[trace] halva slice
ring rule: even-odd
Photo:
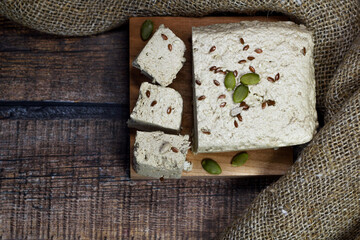
[[[147,82],[143,82],[140,87],[139,97],[133,110],[130,116],[130,120],[128,123],[129,127],[135,127],[144,130],[167,130],[171,132],[177,132],[180,130],[182,117],[183,105],[183,100],[180,94],[175,90],[171,88],[155,85]]]
[[[190,146],[189,137],[188,135],[170,135],[159,131],[153,132],[147,132],[137,131],[134,148],[134,156],[133,163],[134,169],[138,174],[149,177],[158,178],[181,178],[181,174],[183,170],[190,171],[192,167],[191,163],[186,161],[186,155]]]
[[[184,42],[178,37],[168,28],[167,28],[162,24],[154,34],[138,56],[133,62],[133,66],[140,69],[143,73],[151,78],[159,84],[163,86],[167,86],[171,84],[182,67],[185,61],[184,53],[186,49]]]
[[[213,152],[268,148],[274,148],[305,143],[312,139],[317,126],[317,120],[315,92],[315,82],[313,60],[313,45],[312,33],[303,26],[290,22],[272,22],[245,21],[237,23],[212,25],[192,28],[194,108],[194,132],[195,152]]]

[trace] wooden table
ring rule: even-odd
[[[100,35],[88,37],[63,37],[51,36],[27,29],[0,17],[0,203],[0,239],[202,239],[214,238],[238,215],[242,213],[260,191],[279,178],[275,176],[229,179],[173,180],[129,181],[129,132],[125,123],[129,116],[128,49],[128,27],[124,26]]]

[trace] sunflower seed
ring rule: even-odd
[[[236,120],[234,120],[234,124],[235,128],[238,128],[238,124]]]
[[[222,68],[220,67],[219,67],[215,69],[215,73],[222,72],[224,71],[220,69]]]
[[[236,116],[240,122],[242,122],[242,118],[241,114],[240,114],[236,115]]]
[[[266,102],[267,101],[263,102],[261,106],[263,110],[266,106]]]
[[[267,80],[270,82],[274,83],[276,81],[271,77],[267,77]]]
[[[203,95],[199,97],[198,100],[204,100],[206,97]]]
[[[273,100],[267,100],[267,105],[270,106],[275,106],[275,101]]]
[[[217,86],[221,85],[219,84],[221,83],[216,80],[213,80],[214,84]]]
[[[303,49],[302,48],[301,52],[305,57],[306,53],[306,48],[304,46]]]
[[[141,27],[141,37],[143,41],[144,39],[144,41],[148,39],[151,35],[153,30],[153,22],[150,20],[145,20]]]
[[[164,40],[168,40],[168,38],[165,34],[161,34],[161,36],[163,39]]]
[[[203,129],[201,129],[202,133],[207,134],[205,135],[210,135],[212,133],[210,131]]]
[[[249,105],[247,105],[244,101],[240,103],[240,108],[241,106],[243,110],[248,110],[249,109]]]
[[[280,77],[280,74],[278,72],[275,77],[275,81],[278,81]]]
[[[171,149],[174,153],[178,153],[180,151],[175,147],[171,147]]]
[[[226,106],[226,102],[222,102],[220,105],[221,109],[222,108]]]

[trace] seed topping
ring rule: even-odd
[[[249,66],[249,70],[254,73],[255,73],[255,68],[251,66]]]
[[[248,56],[247,59],[251,61],[255,59],[256,58],[252,56]]]
[[[195,81],[197,85],[201,85],[201,82],[198,80]]]
[[[171,149],[174,153],[178,153],[180,151],[175,147],[171,147]]]
[[[249,49],[249,45],[247,45],[243,47],[243,50],[246,51]]]
[[[212,133],[210,131],[203,129],[201,129],[202,133],[207,134],[205,135],[210,135]]]
[[[258,83],[259,83],[260,79],[259,75],[255,73],[248,73],[241,76],[240,81],[242,84],[249,85],[254,85]],[[254,70],[255,72],[255,69]]]
[[[219,67],[215,69],[215,73],[222,72],[224,71],[220,69],[222,68],[220,67]]]
[[[225,99],[226,97],[226,95],[224,94],[220,95],[219,95],[218,99]]]
[[[241,114],[237,114],[236,116],[240,122],[242,122],[242,118]]]
[[[240,107],[244,108],[242,109],[244,110],[248,110],[249,109],[249,105],[247,105],[244,101],[240,103]]]
[[[267,80],[270,82],[274,83],[275,81],[275,79],[271,77],[267,77]]]
[[[263,52],[262,49],[258,48],[254,50],[255,52],[259,54]]]
[[[302,48],[301,52],[305,57],[306,53],[306,48],[304,46],[303,49]]]
[[[214,84],[217,86],[221,85],[220,84],[220,82],[216,80],[213,80]]]
[[[155,100],[151,103],[151,107],[155,106],[157,103],[157,101]]]
[[[232,90],[234,89],[236,85],[236,81],[235,76],[233,72],[228,72],[225,77],[224,84],[227,90]]]
[[[213,66],[208,69],[211,71],[213,71],[217,69],[217,67],[215,66]]]
[[[237,63],[241,64],[246,63],[246,60],[241,60]]]
[[[226,102],[222,102],[220,105],[221,109],[222,108],[226,106]]]
[[[234,76],[237,77],[238,73],[236,69],[234,72]]]
[[[263,110],[266,106],[266,102],[267,101],[263,102],[261,106]]]
[[[275,106],[275,101],[273,100],[267,100],[268,107],[269,106]]]
[[[150,95],[150,91],[148,89],[146,92],[146,95],[149,99]]]
[[[167,114],[170,114],[172,112],[172,108],[170,107],[168,107],[167,112]]]
[[[165,34],[161,34],[161,36],[163,39],[164,40],[168,40],[168,38]]]
[[[235,128],[238,128],[238,124],[236,120],[234,120],[234,124]]]
[[[240,38],[240,43],[243,44],[245,43],[243,38]]]
[[[209,53],[210,53],[216,50],[216,46],[212,46],[209,51]]]
[[[280,77],[280,74],[278,72],[275,77],[275,81],[278,81]]]
[[[206,97],[203,95],[199,97],[198,100],[204,100]]]
[[[168,47],[169,51],[172,51],[172,45],[170,44],[168,44]]]
[[[267,106],[275,106],[275,101],[273,100],[267,100],[263,102],[262,105],[262,109],[263,109]]]

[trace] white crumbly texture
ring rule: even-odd
[[[239,23],[215,25],[202,27],[194,27],[192,32],[194,75],[193,84],[194,88],[195,148],[198,152],[208,152],[271,148],[300,144],[310,141],[315,133],[317,125],[317,115],[315,107],[315,82],[313,62],[313,42],[311,33],[303,26],[288,22],[267,22],[249,21]],[[225,75],[208,70],[212,66],[217,66],[224,70],[237,71],[238,75],[236,79],[238,86],[240,82],[240,77],[246,73],[250,73],[249,66],[254,67],[256,72],[260,77],[260,82],[255,85],[249,85],[249,96],[243,101],[250,107],[246,111],[232,100],[233,91],[227,91],[224,86]],[[267,100],[275,100],[275,106],[267,106],[262,110],[262,103]],[[274,83],[268,81],[267,77],[275,78],[276,73],[280,73],[280,79]],[[241,122],[233,115],[239,114],[243,117]],[[226,99],[217,99],[220,94],[226,94]],[[213,82],[215,78],[221,85],[217,87]],[[246,63],[239,64],[238,60],[246,59]],[[247,60],[248,56],[256,57],[253,61]],[[255,53],[256,48],[262,49],[262,53]],[[212,52],[209,51],[212,46],[216,46],[216,50]],[[305,57],[302,52],[303,47],[307,48]],[[203,101],[197,100],[202,95],[206,97]],[[226,106],[222,108],[220,106],[221,102],[226,102]],[[243,50],[245,45],[249,45],[249,50]],[[244,40],[244,44],[240,44],[240,38]],[[200,81],[201,85],[195,84],[196,80]],[[238,128],[234,127],[237,120]],[[211,134],[204,134],[202,130],[206,132]]]
[[[137,173],[144,176],[156,178],[181,178],[181,174],[184,168],[184,167],[189,170],[188,162],[185,166],[187,152],[189,148],[190,144],[188,135],[169,135],[159,131],[155,132],[145,132],[137,131],[134,148],[134,168]],[[179,151],[175,152],[170,148],[174,147]]]
[[[145,125],[154,128],[166,129],[170,130],[179,131],[181,126],[182,115],[183,107],[183,100],[180,94],[175,90],[171,88],[163,87],[145,82],[144,81],[141,85],[138,99],[134,108],[130,116],[131,120],[138,125]],[[156,101],[156,105],[151,106],[154,101]],[[147,97],[147,91],[151,95]]]
[[[162,24],[154,34],[148,42],[144,48],[138,56],[133,63],[133,66],[138,68],[146,75],[147,75],[162,86],[166,86],[170,85],[175,78],[177,74],[183,66],[183,65],[186,60],[184,56],[184,53],[186,49],[184,42],[178,37],[168,28],[167,28]],[[167,37],[167,40],[163,40],[162,33]],[[171,52],[168,47],[169,44],[171,44],[172,48]]]

